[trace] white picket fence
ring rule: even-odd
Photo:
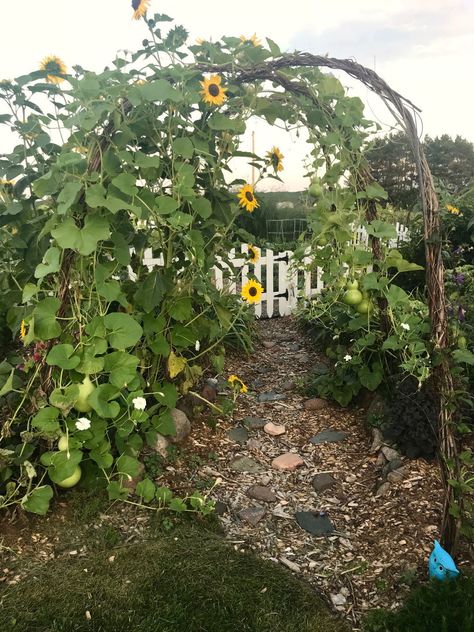
[[[289,315],[295,310],[300,299],[308,299],[321,292],[324,286],[322,279],[322,268],[310,269],[311,259],[311,249],[307,248],[307,254],[303,259],[302,265],[296,262],[293,251],[288,250],[276,253],[270,249],[259,250],[261,255],[256,264],[250,265],[248,259],[248,244],[241,244],[240,252],[232,248],[227,259],[217,258],[213,271],[215,284],[218,289],[233,294],[240,294],[241,288],[248,280],[251,271],[251,278],[255,278],[260,282],[264,289],[260,302],[254,306],[256,317],[272,317]],[[163,256],[153,257],[152,249],[147,249],[144,254],[143,262],[150,271],[156,266],[164,266]],[[407,227],[397,223],[397,238],[389,241],[388,246],[393,249],[402,242],[408,240],[409,236]],[[355,232],[353,243],[368,245],[369,238],[366,229],[361,226]]]

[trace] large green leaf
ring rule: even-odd
[[[210,129],[218,131],[233,131],[239,134],[244,133],[246,128],[245,123],[242,119],[238,118],[234,118],[232,119],[216,111],[208,120],[208,125]]]
[[[35,337],[41,340],[47,340],[58,337],[61,332],[61,328],[56,319],[56,313],[59,309],[60,305],[59,299],[52,297],[47,297],[37,304],[33,311],[32,328],[33,328]]]
[[[179,202],[173,198],[166,195],[162,195],[155,198],[155,202],[158,208],[159,213],[162,215],[167,215],[172,213],[179,208]]]
[[[384,221],[376,219],[366,225],[366,229],[368,234],[381,239],[393,239],[397,238],[397,231],[394,225]]]
[[[115,418],[120,411],[120,405],[114,400],[119,396],[120,392],[116,387],[111,384],[101,384],[95,389],[89,397],[88,401],[97,414],[101,417],[106,419],[109,418]]]
[[[200,217],[204,219],[208,219],[212,214],[212,207],[211,202],[207,199],[203,197],[192,199],[191,203],[193,210],[197,212]]]
[[[58,210],[57,208],[59,214],[65,214],[77,200],[82,189],[82,182],[67,182],[58,197]]]
[[[187,297],[182,297],[175,300],[172,304],[168,306],[168,312],[173,319],[180,322],[183,322],[191,319],[193,311],[192,302],[191,298]]]
[[[165,291],[165,283],[163,275],[163,272],[157,269],[153,269],[146,277],[135,293],[134,298],[136,304],[144,309],[148,313],[150,312],[160,305]]]
[[[58,366],[63,369],[68,369],[68,370],[76,368],[80,362],[79,356],[74,354],[74,347],[69,344],[56,344],[49,352],[46,358],[46,362],[50,365],[54,366]]]
[[[105,315],[104,320],[105,326],[107,330],[107,336],[110,346],[119,350],[123,350],[134,346],[140,339],[143,333],[141,325],[129,314],[119,312],[116,312]]]
[[[48,275],[48,274],[58,272],[60,268],[60,255],[61,253],[59,249],[53,246],[46,251],[46,252],[41,263],[36,267],[34,275],[36,279],[41,279]]]
[[[172,145],[174,153],[188,159],[192,158],[194,151],[194,147],[192,141],[186,137],[177,138],[173,141]]]
[[[31,423],[32,427],[37,429],[43,432],[50,433],[55,433],[59,432],[60,428],[60,424],[57,420],[59,415],[59,411],[57,408],[49,407],[44,407],[32,418]]]
[[[180,102],[183,98],[181,94],[167,81],[163,79],[144,83],[139,88],[142,98],[146,101],[164,101],[169,100],[175,102]]]
[[[463,363],[471,365],[474,365],[474,354],[470,351],[466,349],[458,349],[453,352],[453,356],[454,360],[458,363]]]
[[[71,449],[67,451],[55,452],[47,452],[42,455],[40,459],[42,464],[48,468],[48,476],[56,483],[70,477],[74,472],[81,461],[83,456],[82,451],[75,449]]]
[[[72,218],[65,219],[58,227],[50,232],[60,247],[64,249],[69,248],[78,252],[82,255],[87,256],[91,254],[96,249],[98,241],[108,239],[110,235],[110,229],[108,220],[103,216],[96,214],[91,214],[86,216],[84,227],[82,229],[77,226]]]
[[[139,358],[123,351],[117,351],[105,356],[104,370],[110,374],[109,381],[118,388],[122,388],[132,381],[136,375],[136,370],[139,363]]]
[[[50,485],[44,485],[35,488],[28,494],[24,496],[21,502],[22,507],[27,511],[40,515],[45,515],[48,510],[50,501],[53,496],[53,491]]]
[[[121,454],[117,459],[116,463],[117,473],[124,474],[133,478],[133,477],[137,476],[140,470],[140,462],[135,458],[125,454]]]
[[[138,189],[136,186],[136,176],[131,174],[125,173],[121,173],[112,180],[112,184],[116,187],[121,191],[127,195],[133,196],[138,193]]]
[[[143,499],[145,503],[149,503],[154,499],[156,490],[156,486],[148,477],[137,483],[135,490],[135,494]]]
[[[154,416],[152,419],[153,428],[158,432],[163,435],[167,436],[176,434],[176,430],[174,421],[172,416],[170,412],[166,411],[160,415]]]
[[[55,388],[50,395],[49,400],[50,404],[61,410],[65,413],[68,413],[73,406],[77,400],[79,395],[79,387],[76,383],[63,388]]]

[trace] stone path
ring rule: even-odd
[[[189,442],[211,448],[217,455],[215,462],[202,467],[198,475],[217,478],[221,481],[215,492],[220,518],[230,541],[239,549],[251,549],[303,576],[326,594],[328,601],[349,619],[357,631],[362,614],[370,608],[400,603],[414,575],[424,576],[433,539],[437,537],[442,495],[437,467],[421,461],[404,461],[372,433],[365,422],[364,409],[346,410],[320,399],[308,400],[297,393],[296,386],[321,359],[315,353],[310,339],[299,332],[294,318],[280,318],[257,323],[261,338],[251,356],[234,355],[227,360],[226,374],[236,374],[248,387],[248,393],[239,398],[233,422],[220,421],[215,434],[206,427],[194,429]]]

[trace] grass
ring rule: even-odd
[[[149,532],[150,540],[129,546],[123,543],[117,545],[116,535],[105,534],[99,546],[89,547],[87,557],[64,557],[31,566],[28,576],[17,585],[2,588],[0,594],[0,630],[15,632],[182,632],[347,632],[349,628],[333,614],[309,586],[301,582],[282,567],[249,554],[236,551],[221,536],[189,518],[167,533],[157,527]]]
[[[433,581],[423,585],[412,591],[402,608],[395,612],[389,612],[382,610],[375,611],[369,614],[363,628],[364,632],[474,632],[474,611],[472,605],[474,601],[474,576],[462,576],[453,582],[441,582]]]

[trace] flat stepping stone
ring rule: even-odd
[[[295,519],[300,527],[313,535],[319,536],[328,535],[334,532],[335,528],[325,513],[309,511],[295,512]]]
[[[262,471],[262,467],[258,463],[252,459],[248,457],[239,457],[230,464],[230,468],[234,471],[244,473],[258,473]]]
[[[277,502],[277,497],[273,491],[269,488],[265,486],[261,485],[254,485],[248,489],[246,493],[249,497],[259,501],[268,502]]]
[[[258,430],[263,428],[268,423],[267,419],[256,417],[246,417],[241,422],[243,426],[249,430]]]
[[[321,410],[327,407],[329,403],[325,400],[320,398],[311,398],[313,399],[306,400],[303,405],[305,409],[305,410],[314,411]]]
[[[223,502],[218,500],[215,504],[214,510],[215,510],[216,515],[221,516],[228,512],[228,505]]]
[[[248,430],[245,427],[239,426],[229,430],[227,434],[228,438],[233,441],[240,444],[246,444],[249,438]]]
[[[348,432],[337,431],[329,429],[321,432],[311,438],[310,441],[311,443],[316,444],[328,443],[337,442],[344,440],[348,436]]]
[[[321,473],[315,475],[312,481],[312,485],[316,492],[322,492],[334,486],[337,482],[334,477],[327,473]]]
[[[279,436],[285,433],[286,429],[284,425],[277,425],[272,422],[268,422],[264,427],[264,432],[272,436]]]
[[[237,512],[240,519],[247,522],[253,526],[256,526],[258,523],[264,516],[266,512],[264,508],[258,507],[250,507]]]
[[[260,403],[274,402],[286,399],[286,394],[281,393],[277,393],[273,391],[269,391],[271,392],[267,392],[259,394],[257,400]]]
[[[291,471],[305,464],[303,460],[298,454],[288,452],[275,458],[272,462],[272,467],[276,469],[287,471]]]

